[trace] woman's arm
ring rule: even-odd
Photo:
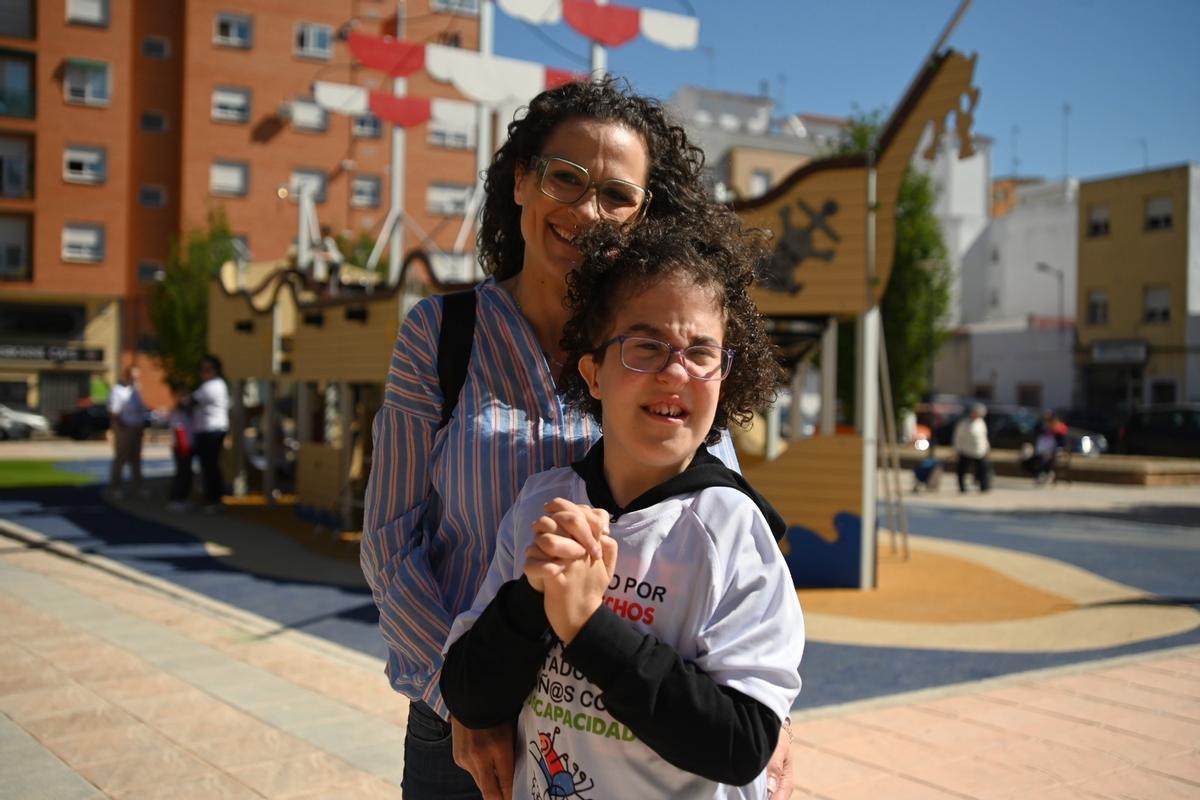
[[[427,300],[417,305],[402,325],[391,360],[382,407],[376,416],[373,429],[374,456],[365,496],[364,523],[360,562],[380,615],[379,626],[389,652],[387,670],[392,686],[409,697],[421,698],[441,713],[445,712],[435,678],[441,665],[441,650],[450,628],[451,616],[443,604],[441,587],[430,562],[426,531],[435,530],[439,520],[430,519],[430,506],[433,440],[439,426],[441,398],[436,376],[437,334],[440,323],[440,302]]]

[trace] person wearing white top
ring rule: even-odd
[[[223,378],[221,362],[215,355],[205,355],[201,363],[200,370],[201,385],[192,393],[192,422],[195,452],[200,462],[204,488],[205,502],[204,510],[211,513],[219,510],[224,489],[220,466],[220,455],[229,425],[229,413],[230,399],[228,388]]]
[[[957,458],[957,474],[960,492],[966,492],[965,476],[969,468],[973,470],[981,493],[990,490],[990,467],[987,458],[990,448],[985,420],[986,408],[983,404],[977,403],[971,407],[969,415],[959,420],[955,427],[953,438],[953,444]]]
[[[137,384],[139,374],[138,367],[128,366],[122,372],[120,380],[110,391],[107,406],[110,416],[114,454],[111,462],[109,488],[114,497],[120,497],[122,493],[121,484],[124,467],[128,463],[132,488],[137,492],[141,492],[142,486],[141,455],[146,409]]]

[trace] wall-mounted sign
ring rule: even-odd
[[[17,344],[0,344],[0,359],[6,359],[28,361],[79,362],[104,362],[104,350],[100,348],[89,348],[55,345]]]
[[[1144,364],[1148,357],[1148,347],[1146,341],[1131,340],[1109,341],[1092,343],[1091,358],[1092,363],[1115,364]]]

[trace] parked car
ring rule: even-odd
[[[1059,418],[1068,425],[1102,434],[1111,445],[1115,445],[1119,438],[1120,429],[1129,416],[1128,409],[1121,411],[1086,408],[1067,408],[1056,411]]]
[[[82,440],[96,438],[101,436],[110,428],[110,415],[104,404],[94,404],[89,401],[81,401],[81,405],[73,409],[62,412],[55,426],[55,430],[59,435],[77,440]]]
[[[49,433],[50,429],[49,421],[42,415],[27,411],[23,411],[0,403],[0,439],[7,438],[27,438],[33,432]]]
[[[1020,449],[1024,445],[1034,443],[1035,432],[1042,415],[1038,410],[1022,406],[988,405],[985,420],[991,445],[998,449]],[[1108,451],[1109,447],[1107,437],[1100,433],[1068,425],[1066,437],[1067,447],[1071,452],[1086,455],[1096,455]]]
[[[1135,411],[1121,429],[1119,446],[1120,452],[1129,454],[1173,456],[1200,458],[1200,403],[1182,403],[1176,404],[1147,406]]]

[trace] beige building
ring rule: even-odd
[[[1097,408],[1200,400],[1200,165],[1190,163],[1156,170],[1081,182],[1079,195],[1078,356],[1086,405]]]
[[[372,240],[388,210],[391,125],[369,114],[355,117],[329,113],[313,102],[313,82],[320,79],[384,90],[390,82],[382,73],[354,66],[343,32],[390,33],[396,29],[396,0],[0,0],[0,402],[37,409],[48,416],[75,405],[97,379],[112,383],[124,364],[141,363],[146,400],[154,407],[170,402],[155,366],[155,338],[148,311],[151,292],[166,267],[172,243],[184,231],[204,225],[210,210],[219,206],[255,260],[282,259],[297,236],[296,190],[301,183],[314,188],[318,222],[349,241]],[[405,154],[406,249],[429,243],[441,251],[453,249],[475,173],[474,129],[433,120],[408,130]],[[402,38],[473,49],[479,42],[479,0],[408,0]],[[454,89],[418,73],[407,83],[410,95],[462,99]],[[469,254],[456,254],[452,268],[474,261]]]

